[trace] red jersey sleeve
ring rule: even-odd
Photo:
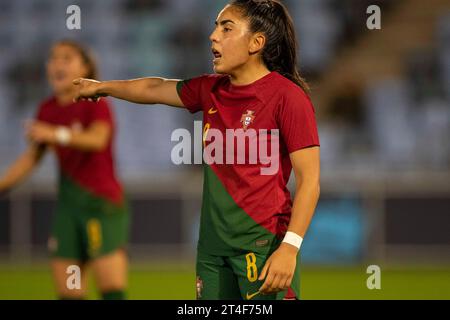
[[[278,113],[277,120],[281,136],[290,154],[291,153],[306,148],[320,145],[314,107],[311,101],[302,90],[289,90],[284,96],[281,102],[281,106]]]
[[[215,75],[205,75],[198,77],[181,81],[177,85],[177,91],[180,98],[186,108],[192,113],[203,111],[206,104],[206,97],[211,91],[219,76]]]

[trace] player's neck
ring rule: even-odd
[[[271,73],[263,64],[259,64],[244,66],[242,70],[239,70],[230,75],[230,80],[233,85],[238,86],[242,86],[249,85],[257,81]]]
[[[64,107],[73,103],[73,99],[75,95],[75,92],[71,91],[66,91],[64,92],[56,93],[55,96],[57,101],[59,105]]]

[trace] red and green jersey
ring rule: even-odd
[[[60,167],[60,200],[64,199],[64,202],[75,203],[82,206],[90,204],[85,202],[99,201],[103,203],[107,202],[113,205],[122,205],[124,200],[122,188],[116,177],[113,156],[113,146],[115,126],[112,114],[106,99],[102,99],[97,103],[86,101],[82,101],[64,106],[59,105],[56,98],[52,97],[41,104],[37,116],[38,120],[49,123],[53,125],[70,127],[74,131],[86,129],[95,122],[100,121],[108,123],[111,127],[112,132],[111,137],[106,148],[102,151],[90,152],[82,151],[71,148],[59,146],[54,147]],[[73,191],[78,189],[80,192]]]
[[[204,186],[199,249],[216,255],[231,254],[245,250],[267,253],[277,245],[287,230],[291,214],[292,200],[287,186],[292,170],[290,154],[301,149],[319,145],[314,108],[309,98],[300,87],[276,72],[273,72],[250,85],[242,86],[233,86],[228,76],[214,75],[207,75],[189,80],[179,82],[178,91],[181,99],[188,110],[193,113],[203,111],[205,150],[214,139],[208,139],[208,134],[214,129],[219,130],[225,138],[229,129],[246,132],[252,128],[257,135],[246,141],[245,148],[260,138],[267,140],[268,150],[276,138],[278,142],[277,154],[279,165],[273,174],[265,175],[261,174],[261,167],[268,166],[261,161],[254,163],[247,161],[230,164],[226,161],[205,164]],[[236,145],[227,147],[227,139],[223,139],[225,154],[236,152]],[[265,131],[270,133],[262,138],[261,133]],[[249,160],[249,152],[246,151],[245,160]]]

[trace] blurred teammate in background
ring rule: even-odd
[[[53,44],[47,64],[47,76],[53,92],[53,96],[44,101],[40,106],[35,120],[29,122],[26,127],[26,135],[30,143],[26,152],[18,158],[0,180],[0,192],[6,192],[30,175],[48,150],[55,151],[59,164],[59,187],[57,209],[54,218],[48,245],[52,256],[51,265],[58,295],[62,299],[82,299],[86,297],[87,281],[87,266],[92,267],[97,285],[104,299],[124,299],[127,282],[127,256],[125,251],[128,235],[129,216],[123,191],[115,172],[113,153],[115,126],[112,113],[106,99],[95,105],[88,101],[73,102],[73,96],[77,93],[71,81],[78,77],[87,77],[95,79],[97,75],[95,62],[87,49],[75,41],[65,40]],[[66,272],[70,265],[78,265],[81,269],[81,289],[69,289],[66,284],[68,276]]]
[[[299,74],[297,67],[297,47],[293,23],[285,7],[276,0],[234,0],[219,14],[214,32],[210,35],[216,75],[207,75],[185,81],[156,78],[101,82],[85,79],[77,79],[73,82],[78,87],[77,99],[97,100],[102,96],[110,96],[142,104],[163,104],[186,109],[192,113],[204,111],[204,145],[206,150],[219,132],[225,140],[226,130],[243,133],[253,129],[257,136],[249,139],[252,143],[262,138],[273,144],[280,139],[276,152],[280,166],[272,174],[263,175],[260,170],[267,166],[260,161],[256,164],[230,164],[212,163],[204,165],[204,185],[202,215],[197,257],[197,298],[202,299],[299,299],[299,248],[309,226],[319,197],[319,179],[320,171],[319,142],[313,106],[308,96],[308,87]],[[286,185],[293,168],[296,179],[296,194],[293,203]],[[226,145],[223,155],[232,153],[233,159],[241,158],[233,145]],[[274,130],[265,138],[258,134],[261,130]],[[245,154],[249,155],[249,144],[245,143]]]

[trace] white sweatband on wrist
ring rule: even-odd
[[[72,138],[72,134],[70,129],[66,127],[58,127],[56,130],[55,135],[57,143],[62,146],[67,146],[70,142]]]
[[[300,249],[303,239],[302,237],[293,232],[288,231],[285,236],[283,240],[284,243],[287,243],[291,245],[296,247],[296,248]]]

